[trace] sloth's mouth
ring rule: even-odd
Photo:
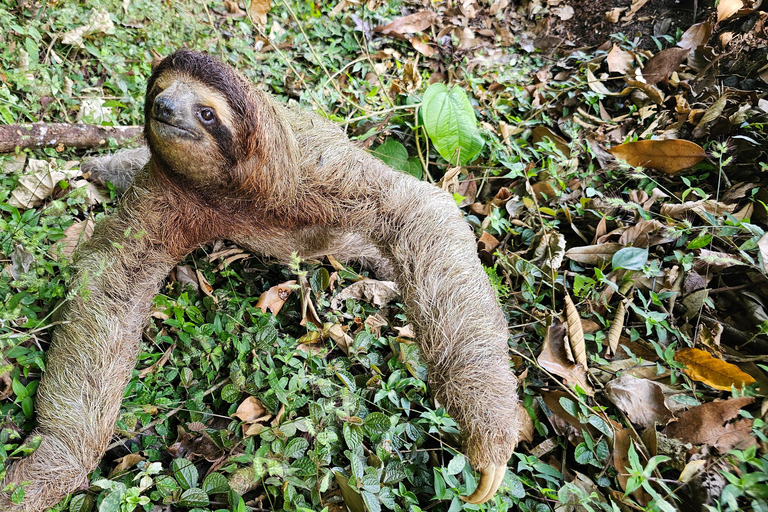
[[[170,123],[157,117],[153,116],[152,121],[157,124],[156,129],[159,129],[161,135],[166,134],[176,136],[181,136],[185,138],[190,138],[197,139],[198,135],[193,131],[185,127]]]

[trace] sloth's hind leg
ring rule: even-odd
[[[121,194],[129,188],[135,176],[147,163],[150,157],[150,152],[148,146],[142,146],[138,148],[121,150],[116,153],[84,160],[81,164],[82,173],[89,172],[92,180],[103,185],[110,181]]]

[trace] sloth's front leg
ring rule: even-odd
[[[478,488],[466,501],[481,504],[493,496],[503,480],[507,463],[517,443],[520,429],[520,412],[516,390],[517,382],[509,367],[507,323],[494,292],[477,256],[475,237],[450,196],[433,186],[391,171],[382,184],[382,200],[369,236],[390,259],[410,321],[414,324],[418,341],[429,366],[429,381],[435,397],[459,423],[464,432],[468,460],[483,474]]]
[[[103,185],[110,181],[122,195],[129,188],[138,172],[145,167],[149,160],[150,156],[149,148],[145,145],[131,149],[123,149],[115,153],[86,159],[81,162],[81,169],[82,173],[89,172],[93,180]]]

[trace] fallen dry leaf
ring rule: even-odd
[[[594,396],[594,391],[587,381],[586,374],[586,367],[577,365],[568,360],[565,344],[566,327],[564,322],[558,322],[549,327],[537,360],[541,367],[553,374],[563,378],[566,383],[571,386],[577,385],[585,391],[589,396]]]
[[[647,379],[637,378],[630,375],[624,375],[607,383],[605,389],[606,395],[632,422],[645,428],[660,424],[665,424],[674,416],[665,403],[665,397],[662,387],[657,383]]]
[[[84,37],[99,33],[105,33],[114,28],[114,25],[108,12],[103,9],[99,9],[93,11],[89,18],[88,23],[65,33],[61,35],[61,42],[65,44],[77,46],[81,48],[85,48],[84,43]]]
[[[22,209],[28,209],[39,205],[52,193],[58,182],[66,178],[65,172],[57,171],[53,171],[49,162],[44,160],[29,159],[27,169],[30,174],[20,178],[9,199],[7,204]]]
[[[694,348],[687,347],[677,351],[674,357],[675,361],[687,366],[682,371],[692,379],[703,383],[715,389],[729,391],[733,387],[740,389],[755,382],[754,378],[743,372],[735,365],[713,357],[709,352]]]
[[[386,25],[376,27],[373,31],[388,35],[402,36],[418,32],[422,32],[429,28],[438,16],[437,13],[430,11],[421,11],[397,19]]]
[[[668,174],[672,174],[691,167],[707,158],[707,154],[698,144],[682,139],[667,139],[665,140],[643,140],[621,144],[610,149],[609,152],[615,157],[623,160],[635,167],[644,167],[658,170]]]
[[[607,338],[608,346],[608,354],[616,354],[618,349],[626,313],[626,305],[625,301],[621,301],[617,307],[613,322],[611,324]]]
[[[271,0],[251,0],[248,9],[248,15],[252,22],[257,26],[263,28],[267,22],[267,14],[271,8]]]
[[[578,263],[597,266],[603,265],[611,261],[612,257],[616,252],[625,246],[617,243],[605,243],[603,244],[575,247],[566,251],[565,256],[570,259]]]
[[[535,144],[543,141],[548,138],[554,145],[566,158],[570,158],[571,153],[567,141],[560,136],[556,134],[550,129],[548,127],[539,125],[532,130],[532,135],[531,142]]]
[[[565,302],[565,310],[570,344],[575,362],[586,369],[588,364],[586,353],[586,344],[580,315],[566,289],[564,298]]]
[[[61,254],[68,258],[72,256],[79,244],[88,241],[93,234],[94,226],[94,219],[90,216],[84,220],[75,222],[64,231],[64,238],[58,241],[50,248],[49,253],[54,256],[61,251]]]
[[[269,310],[271,311],[273,315],[277,315],[289,297],[293,289],[296,284],[296,280],[291,280],[272,287],[261,295],[255,306],[259,308],[265,313]]]
[[[695,445],[706,444],[717,448],[722,454],[735,447],[742,449],[755,444],[756,440],[751,434],[752,420],[744,418],[732,423],[729,422],[737,417],[739,410],[753,402],[754,398],[750,396],[726,400],[706,403],[681,413],[676,420],[670,423],[663,431],[665,435],[678,439],[684,443]]]
[[[332,299],[331,307],[336,310],[340,309],[342,303],[348,298],[366,301],[379,307],[383,307],[392,300],[399,295],[396,283],[389,281],[381,281],[370,279],[363,279],[347,287]]]
[[[719,0],[717,7],[717,21],[718,23],[727,19],[731,17],[735,14],[746,5],[744,0]]]
[[[703,45],[707,43],[711,36],[713,28],[712,23],[709,21],[699,23],[695,24],[688,28],[682,35],[680,40],[677,44],[679,47],[691,50]]]
[[[633,66],[634,56],[632,53],[622,49],[619,45],[614,44],[613,47],[606,57],[609,72],[613,73],[624,74],[629,73]]]
[[[257,398],[250,396],[242,401],[234,415],[244,422],[253,422],[270,414],[269,413],[261,401]]]
[[[687,57],[689,50],[685,48],[674,47],[663,50],[650,59],[645,65],[642,70],[643,76],[648,84],[656,84],[668,78],[673,72],[677,70],[682,63]]]

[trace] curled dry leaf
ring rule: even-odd
[[[260,400],[251,396],[247,398],[239,405],[237,410],[234,415],[242,421],[245,422],[252,422],[269,415],[268,411]]]
[[[655,169],[668,174],[673,174],[693,166],[707,158],[707,154],[698,144],[682,139],[669,139],[665,140],[645,140],[626,143],[613,147],[609,151],[614,157],[624,160],[629,164],[636,167],[640,166]]]
[[[717,7],[717,21],[718,23],[727,19],[731,17],[737,13],[740,9],[744,8],[746,4],[744,0],[719,0]]]
[[[678,220],[682,220],[687,216],[688,212],[692,211],[700,216],[703,220],[708,220],[706,215],[716,216],[734,212],[738,205],[734,204],[729,205],[712,200],[700,200],[696,201],[690,201],[680,204],[667,203],[662,205],[660,209],[660,214]]]
[[[276,316],[289,297],[293,289],[296,284],[296,280],[291,280],[272,287],[261,295],[255,306],[259,308],[265,313],[269,310]]]
[[[664,424],[674,416],[665,403],[665,397],[662,387],[657,383],[647,379],[637,378],[630,375],[624,375],[607,383],[605,390],[607,397],[621,410],[625,413],[632,423],[639,425],[644,428],[651,427],[659,423]]]
[[[22,209],[28,209],[39,205],[52,193],[58,182],[66,178],[66,174],[60,171],[53,171],[49,162],[44,160],[29,159],[28,166],[29,175],[21,177],[8,200],[9,205]]]
[[[586,369],[587,367],[586,345],[580,315],[577,309],[566,290],[565,295],[565,308],[570,344],[575,362]]]
[[[753,377],[743,372],[735,365],[713,357],[710,353],[699,349],[686,347],[676,352],[674,359],[687,367],[682,371],[692,379],[703,383],[715,389],[729,391],[733,387],[740,389],[755,382]]]
[[[564,379],[567,384],[572,386],[577,385],[585,391],[588,395],[593,396],[594,391],[587,381],[586,374],[586,368],[580,365],[576,365],[568,359],[565,343],[566,326],[564,322],[557,322],[549,328],[537,360],[541,367],[551,373]]]
[[[597,266],[604,265],[612,260],[614,254],[625,246],[618,243],[604,243],[601,244],[577,247],[572,248],[565,252],[565,256],[570,259],[578,263]]]
[[[612,324],[611,324],[607,338],[608,346],[608,352],[615,355],[619,345],[622,330],[626,313],[626,301],[621,301],[616,310]]]

